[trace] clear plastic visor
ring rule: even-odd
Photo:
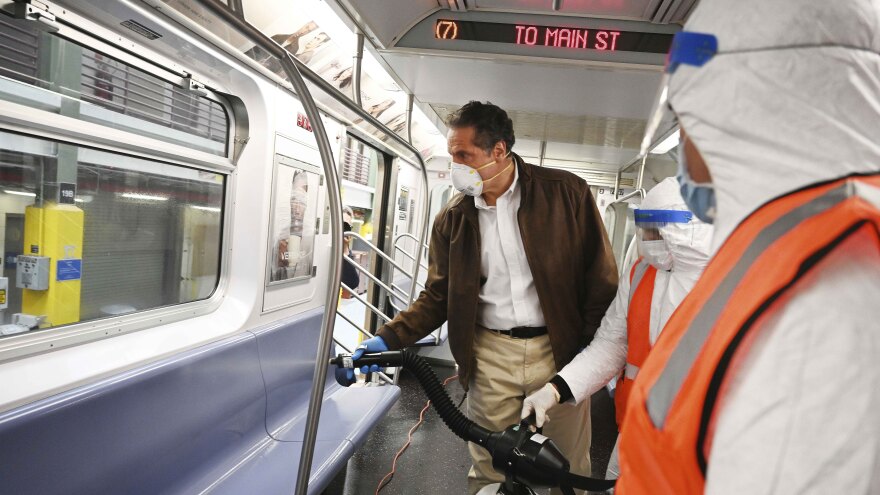
[[[692,221],[693,215],[690,211],[680,210],[649,210],[639,209],[634,211],[634,218],[636,229],[636,234],[641,241],[646,241],[659,240],[663,239],[661,229],[671,224],[678,224],[685,225]]]
[[[668,56],[664,72],[652,111],[646,123],[646,129],[640,147],[640,156],[645,157],[657,143],[655,141],[669,130],[677,125],[675,116],[669,103],[669,83],[672,74],[682,65],[701,67],[714,57],[718,51],[718,42],[714,35],[703,33],[681,31],[675,34]]]

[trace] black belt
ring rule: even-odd
[[[509,330],[491,330],[491,331],[517,339],[528,339],[548,334],[547,326],[542,326],[540,327],[516,327]]]

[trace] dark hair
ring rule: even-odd
[[[504,141],[508,152],[510,152],[515,142],[512,120],[508,116],[506,112],[499,107],[488,102],[471,101],[447,117],[447,126],[455,128],[473,127],[475,131],[474,144],[490,154],[497,142]]]

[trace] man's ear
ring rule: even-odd
[[[507,155],[506,144],[504,141],[498,141],[495,145],[493,150],[493,154],[495,159],[503,159]]]

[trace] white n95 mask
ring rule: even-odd
[[[647,241],[639,239],[638,244],[638,250],[642,257],[651,265],[658,269],[665,271],[671,270],[673,265],[673,256],[669,248],[664,240],[653,240]]]
[[[484,183],[493,180],[508,170],[514,164],[512,163],[507,167],[491,178],[483,180],[478,171],[496,164],[494,160],[474,169],[466,165],[453,162],[450,165],[452,183],[456,190],[466,195],[477,197],[482,194]]]

